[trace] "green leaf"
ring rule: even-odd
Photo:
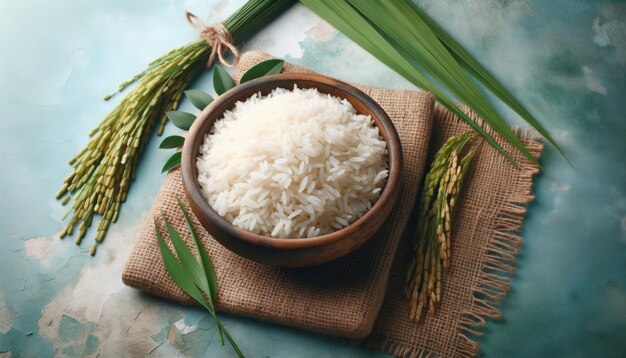
[[[431,74],[438,82],[469,106],[493,128],[509,141],[512,145],[531,161],[536,162],[536,160],[530,153],[490,102],[472,81],[429,27],[415,11],[415,7],[411,2],[404,0],[392,2],[384,2],[352,0],[347,1],[352,5],[384,34],[394,40],[393,45],[398,48]]]
[[[200,257],[200,263],[208,285],[208,290],[203,290],[209,299],[209,303],[213,308],[216,301],[217,295],[217,284],[215,271],[207,252],[198,235],[192,223],[186,210],[177,196],[178,204],[183,214],[188,227],[191,233]],[[221,345],[225,344],[223,338],[224,334],[228,335],[227,331],[218,323],[218,331],[220,343]],[[214,314],[213,315],[214,319],[219,323],[218,317]],[[239,348],[235,348],[236,351]]]
[[[216,280],[215,273],[209,259],[209,262],[211,275],[207,274],[204,263],[206,259],[202,257],[202,253],[206,256],[206,250],[198,251],[202,261],[198,262],[192,252],[186,245],[176,230],[162,214],[166,229],[174,246],[178,257],[184,269],[191,277],[193,281],[200,290],[205,293],[209,301],[209,305],[212,309],[211,313],[216,320],[218,319],[215,313],[214,305],[216,298]],[[180,202],[177,197],[177,199],[197,247],[199,238],[195,229],[189,219],[186,211]],[[218,331],[221,345],[223,345],[223,331],[218,325]]]
[[[235,86],[235,83],[233,79],[223,66],[216,64],[214,69],[213,76],[213,82],[214,88],[217,94],[220,95],[224,93]]]
[[[162,173],[164,173],[180,165],[181,163],[182,153],[180,152],[176,152],[167,160],[162,169]]]
[[[508,159],[512,161],[510,155],[487,133],[472,119],[458,108],[454,100],[450,98],[428,77],[417,70],[416,64],[408,58],[406,54],[401,52],[389,43],[384,35],[349,4],[344,1],[310,0],[300,0],[304,5],[310,8],[336,28],[398,73],[417,86],[432,92],[439,101],[478,132],[493,146]]]
[[[207,310],[212,311],[212,308],[207,304],[202,295],[194,283],[189,277],[188,274],[180,263],[173,254],[165,243],[158,227],[155,221],[155,228],[157,239],[163,260],[165,266],[173,281],[186,293],[204,306]]]
[[[535,129],[550,143],[551,143],[570,165],[572,164],[553,138],[535,117],[525,108],[521,102],[492,75],[490,71],[481,64],[438,24],[434,20],[418,7],[414,5],[416,14],[422,17],[423,21],[427,23],[439,39],[447,48],[452,54],[462,67],[477,79],[503,102],[516,112],[528,123]]]
[[[170,149],[177,148],[181,147],[184,143],[185,138],[181,136],[176,135],[172,135],[165,138],[161,143],[159,147],[161,149]]]
[[[198,90],[186,90],[185,93],[187,97],[194,106],[200,110],[204,109],[214,100],[208,93]]]
[[[284,60],[276,59],[270,59],[259,63],[252,67],[247,71],[243,74],[240,80],[240,84],[254,79],[273,74],[281,73],[284,64]]]
[[[217,322],[219,328],[223,331],[229,342],[233,348],[236,352],[238,357],[241,358],[245,357],[229,333],[218,318],[216,318],[216,324]]]
[[[185,270],[199,289],[209,296],[210,294],[207,278],[201,265],[196,259],[191,251],[187,246],[176,230],[162,213],[163,218],[166,228],[174,247],[179,260]]]
[[[196,116],[190,113],[185,112],[181,111],[168,111],[166,114],[169,119],[177,127],[183,130],[189,130],[189,129],[195,120]]]
[[[215,270],[211,260],[191,221],[187,211],[182,204],[179,198],[177,198],[178,203],[180,208],[183,213],[185,220],[194,240],[197,249],[199,253],[201,265],[204,271],[205,276],[208,282],[209,290],[210,292],[206,294],[210,297],[212,303],[216,302],[217,294],[217,282]]]
[[[529,152],[487,99],[467,76],[447,50],[421,19],[413,14],[408,1],[387,2],[352,0],[344,1],[318,0],[301,0],[304,4],[362,47],[415,85],[432,92],[437,100],[466,122],[512,163],[516,164],[510,155],[473,119],[458,108],[455,101],[442,90],[440,86],[456,95],[466,103],[494,129],[530,160],[538,164],[536,159]]]

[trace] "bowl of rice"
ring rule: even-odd
[[[398,133],[385,111],[371,98],[353,86],[321,75],[297,73],[287,73],[263,77],[235,87],[218,98],[200,113],[189,132],[182,151],[182,173],[185,192],[194,213],[208,233],[225,247],[243,257],[268,265],[286,267],[303,267],[324,263],[348,254],[372,237],[389,215],[398,197],[402,162],[402,153]]]

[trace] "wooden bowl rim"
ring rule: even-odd
[[[386,202],[392,198],[394,192],[400,183],[400,175],[402,163],[402,152],[399,136],[390,118],[377,102],[360,90],[349,84],[323,75],[303,73],[280,73],[259,78],[236,86],[220,96],[199,114],[189,131],[182,150],[182,160],[181,165],[184,188],[188,199],[199,208],[203,215],[223,232],[230,236],[250,243],[267,247],[282,249],[298,249],[320,247],[343,239],[358,232],[361,226],[380,212]],[[301,88],[316,88],[315,83],[333,87],[339,92],[331,95],[342,98],[354,103],[353,99],[369,108],[372,113],[372,117],[387,143],[389,173],[386,184],[381,191],[381,195],[371,208],[361,217],[346,227],[331,233],[311,238],[274,238],[253,233],[239,228],[233,225],[220,215],[211,207],[202,194],[197,178],[196,157],[193,153],[204,141],[204,135],[199,135],[204,122],[214,116],[216,121],[221,118],[224,111],[232,109],[235,103],[233,99],[242,92],[247,92],[251,95],[265,89],[268,84],[275,84],[274,89],[279,87],[292,89],[294,84],[299,86],[298,82],[309,82],[312,86],[305,86]]]

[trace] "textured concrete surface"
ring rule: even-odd
[[[232,350],[218,346],[213,322],[203,310],[182,307],[148,297],[123,285],[119,275],[133,245],[139,221],[149,209],[162,179],[159,169],[170,153],[158,150],[156,139],[148,145],[120,222],[115,225],[94,259],[88,256],[91,235],[81,248],[55,237],[64,209],[51,197],[68,171],[65,161],[87,142],[86,133],[114,106],[99,99],[158,55],[197,37],[183,20],[183,9],[191,10],[209,22],[220,20],[240,6],[242,1],[88,1],[0,0],[0,235],[0,356],[231,356]],[[521,99],[558,139],[576,166],[572,169],[549,147],[542,158],[546,172],[535,180],[536,201],[531,205],[523,234],[525,242],[511,292],[501,306],[504,320],[491,323],[479,343],[486,357],[572,356],[623,356],[626,352],[626,166],[626,127],[624,97],[626,90],[626,7],[624,3],[576,0],[422,0],[418,3],[459,39]],[[244,49],[261,50],[341,79],[385,86],[411,88],[409,84],[299,4],[247,42]],[[236,317],[223,318],[245,353],[257,357],[348,357],[383,355],[343,343],[339,340]],[[210,89],[209,72],[192,86],[201,89]],[[503,108],[510,123],[520,123],[515,115]]]

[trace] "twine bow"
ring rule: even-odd
[[[201,38],[205,40],[211,47],[211,52],[207,64],[208,67],[212,64],[215,58],[216,54],[222,64],[228,67],[233,67],[238,63],[239,57],[239,53],[237,49],[234,45],[234,39],[226,27],[220,23],[215,23],[207,27],[204,22],[198,17],[192,13],[186,11],[186,20],[199,34]],[[233,61],[229,62],[224,59],[223,54],[229,50],[233,56]]]

